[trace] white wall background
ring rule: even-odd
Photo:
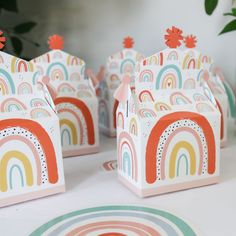
[[[205,14],[204,7],[204,0],[44,0],[38,1],[18,0],[21,12],[21,16],[16,19],[22,21],[29,19],[37,21],[38,25],[35,29],[29,36],[43,45],[39,48],[30,47],[24,54],[30,57],[34,57],[47,51],[46,41],[49,35],[56,33],[64,36],[65,42],[64,50],[73,54],[77,55],[86,61],[87,65],[95,70],[104,62],[107,56],[121,49],[123,38],[128,35],[132,36],[135,40],[135,48],[143,53],[147,56],[165,48],[163,36],[165,29],[173,25],[182,28],[184,32],[196,35],[198,39],[198,44],[197,48],[212,57],[218,65],[220,65],[227,78],[236,88],[236,32],[225,34],[218,37],[218,34],[226,23],[230,21],[231,17],[223,17],[223,13],[230,11],[231,7],[231,0],[220,0],[217,8],[211,17]],[[5,24],[17,20],[7,14]]]

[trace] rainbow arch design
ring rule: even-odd
[[[1,94],[4,95],[8,94],[12,93],[10,94],[15,94],[15,86],[11,76],[8,72],[0,68],[0,82]]]
[[[156,81],[156,89],[167,89],[182,88],[182,75],[180,70],[177,65],[172,64],[171,65],[167,65],[162,68],[159,72]]]
[[[0,121],[0,132],[10,128],[21,129],[26,132],[29,132],[34,135],[37,139],[44,153],[46,165],[46,171],[48,175],[48,182],[52,184],[57,183],[58,179],[57,165],[54,147],[52,142],[49,136],[42,126],[36,122],[31,120],[25,119],[6,119]],[[9,180],[11,186],[13,185],[12,174],[12,170],[10,167],[10,174],[8,177],[8,169],[9,163],[11,159],[17,159],[21,163],[24,168],[24,172],[26,176],[26,185],[31,186],[34,184],[32,167],[28,157],[20,150],[12,150],[3,154],[3,156],[0,161],[0,191],[5,192],[9,190],[8,181]],[[43,176],[42,168],[40,162],[40,157],[38,152],[32,141],[25,137],[18,134],[17,130],[14,134],[7,135],[0,139],[0,147],[1,147],[8,142],[16,140],[21,142],[29,147],[33,154],[33,155],[37,169],[36,171],[37,175],[37,185],[43,184],[42,180]]]
[[[80,98],[84,97],[91,98],[93,97],[91,96],[93,96],[91,92],[87,90],[81,90],[77,92],[77,97]]]
[[[131,59],[125,59],[121,62],[120,69],[120,73],[123,74],[129,73],[133,73],[135,66],[135,62]]]
[[[19,85],[17,89],[18,94],[31,94],[33,93],[33,89],[31,84],[27,82],[24,82],[20,84]]]
[[[140,117],[145,118],[152,117],[156,117],[156,113],[152,110],[147,108],[143,108],[139,110],[139,113]]]
[[[194,101],[198,102],[203,101],[203,102],[208,100],[207,97],[200,93],[194,93],[193,96]]]
[[[143,60],[143,66],[150,65],[158,65],[162,66],[163,64],[163,52],[158,53],[160,54],[156,54],[149,57]]]
[[[8,98],[6,99],[1,103],[0,108],[1,112],[8,112],[19,111],[26,110],[27,109],[26,105],[19,100],[15,98]]]
[[[202,81],[203,80],[204,70],[205,69],[201,69],[198,74],[197,77],[197,81]]]
[[[19,151],[13,150],[14,151],[10,151],[4,154],[0,162],[0,171],[1,175],[0,182],[0,190],[1,192],[5,192],[8,190],[7,181],[7,168],[8,164],[12,157],[13,157],[18,160],[23,164],[25,171],[27,187],[28,185],[29,187],[33,185],[33,173],[31,165],[26,155]],[[12,190],[12,168],[10,171],[10,187]],[[18,166],[19,170],[21,169]],[[22,177],[22,172],[21,175]]]
[[[191,78],[190,78],[186,80],[185,81],[183,87],[185,89],[195,89],[196,87],[196,83],[195,79]]]
[[[191,54],[187,53],[184,58],[183,61],[182,68],[185,69],[198,69],[201,68],[197,66],[199,66],[196,59],[189,55]]]
[[[75,56],[69,55],[68,54],[67,61],[67,65],[71,66],[76,65],[74,66],[79,65],[84,65],[83,59],[82,61],[80,58],[79,58]]]
[[[213,112],[214,110],[208,103],[204,102],[200,102],[196,104],[196,108],[198,112]]]
[[[113,112],[113,126],[116,130],[116,112],[119,104],[118,100],[116,100],[114,101]]]
[[[171,109],[170,105],[167,104],[163,102],[157,102],[156,101],[155,106],[156,111],[164,111],[171,110]]]
[[[31,107],[38,107],[47,106],[47,102],[43,99],[39,98],[33,98],[30,102]]]
[[[85,103],[81,100],[75,98],[67,97],[58,97],[60,98],[56,98],[54,102],[56,106],[60,104],[66,103],[74,105],[78,110],[80,110],[84,118],[87,128],[88,143],[89,145],[93,145],[95,142],[95,135],[93,119],[91,114],[90,111]],[[71,128],[72,134],[72,139],[73,137],[73,133],[77,133],[76,129],[73,128],[76,127],[67,121],[66,124]],[[70,113],[74,115],[75,115],[71,109],[70,108]],[[62,111],[58,110],[59,114],[64,111]],[[78,117],[77,120],[79,123]],[[80,127],[82,128],[81,125]],[[76,140],[75,138],[74,141]]]
[[[104,162],[102,166],[104,169],[104,170],[109,171],[117,170],[117,160],[112,160]]]
[[[180,92],[175,92],[173,93],[172,93],[170,97],[170,101],[171,105],[179,105],[186,104],[190,104],[192,103],[191,100]]]
[[[150,91],[148,90],[142,90],[144,91],[140,92],[139,97],[139,101],[142,102],[153,102],[154,100],[154,99]]]
[[[102,126],[107,127],[109,127],[109,111],[107,106],[106,101],[105,102],[102,98],[99,102],[99,122]]]
[[[70,76],[70,80],[73,81],[80,81],[81,80],[80,75],[78,72],[73,72]]]
[[[205,55],[200,54],[198,60],[198,69],[202,67],[202,65],[208,65],[209,66],[208,70],[209,68],[210,70],[210,64],[212,64],[212,62],[211,58]]]
[[[62,146],[65,146],[64,141],[64,137],[66,133],[67,136],[68,144],[71,145],[77,145],[78,143],[77,131],[76,127],[72,121],[67,119],[62,119],[60,120],[61,134],[61,140]],[[68,127],[69,127],[69,130],[63,127],[63,126]]]
[[[122,113],[120,112],[118,112],[117,119],[117,123],[120,128],[124,129],[124,117]]]
[[[123,236],[127,235],[154,236],[166,235],[177,236],[196,236],[200,234],[195,229],[195,228],[185,220],[172,213],[163,210],[143,206],[123,205],[116,205],[112,206],[102,206],[78,210],[55,218],[44,224],[31,233],[30,236],[39,236],[37,235],[45,236],[50,234],[55,235],[88,235],[111,236]],[[86,216],[86,221],[84,220]]]
[[[135,146],[133,141],[131,137],[128,133],[123,131],[124,132],[121,132],[118,138],[118,169],[129,176],[136,182],[137,182],[138,178],[137,158]]]
[[[172,50],[168,53],[167,58],[168,62],[170,60],[179,60],[179,56],[177,51],[176,50]]]
[[[53,53],[53,58],[56,59],[62,59],[63,57],[62,52],[58,50],[54,50]]]
[[[76,128],[73,122],[67,119],[61,119],[60,122],[61,128],[64,124],[65,125],[70,128],[72,134],[71,136],[69,131],[69,130],[64,129],[63,131],[62,129],[62,138],[64,137],[64,133],[66,133],[68,136],[69,144],[71,145],[73,142],[73,145],[76,145],[78,143],[77,138],[78,140]],[[80,134],[80,145],[82,145],[84,141],[83,139],[84,135],[84,131],[82,123],[79,116],[78,116],[76,112],[71,109],[65,108],[61,108],[63,109],[58,109],[58,112],[61,113],[66,112],[72,114],[76,119],[79,126]],[[71,143],[71,138],[72,136],[72,141]]]
[[[150,70],[144,70],[140,73],[139,78],[139,82],[153,82],[153,78],[154,80],[153,76],[153,72]]]
[[[35,119],[45,117],[50,117],[51,115],[49,111],[43,108],[35,108],[33,109],[32,109],[30,113],[31,117],[31,118]]]
[[[138,126],[137,121],[134,117],[132,118],[131,118],[129,126],[129,133],[134,135],[137,136],[138,134]]]
[[[38,79],[39,79],[41,74],[39,70],[37,70],[33,75],[32,81],[34,86],[35,85],[36,85],[38,81]]]
[[[62,83],[58,86],[57,91],[58,93],[62,92],[66,92],[70,93],[71,92],[75,92],[76,90],[73,86],[68,83]]]
[[[182,148],[188,150],[189,155],[190,167],[190,173],[191,175],[195,175],[196,173],[196,155],[193,147],[189,142],[183,141],[181,141],[174,145],[172,152],[171,152],[169,168],[169,178],[172,179],[179,175],[179,169],[181,158],[183,157],[185,158],[186,168],[186,174],[188,174],[188,159],[186,155],[184,154],[181,155],[178,160],[177,165],[177,171],[175,170],[176,162],[178,155],[179,150]]]
[[[28,62],[22,59],[15,57],[13,57],[11,61],[11,71],[12,73],[21,72],[33,72],[33,64],[30,62]]]
[[[56,80],[67,80],[69,79],[68,74],[66,67],[62,63],[58,62],[53,62],[55,63],[51,63],[47,69],[46,74],[46,75],[51,78],[49,79]]]
[[[111,74],[109,78],[110,81],[113,82],[117,82],[115,81],[119,82],[120,80],[119,76],[116,74]]]
[[[202,130],[206,141],[207,150],[207,174],[214,174],[216,167],[215,159],[216,157],[216,147],[213,130],[207,119],[203,116],[197,113],[191,112],[175,112],[170,114],[163,116],[156,124],[153,128],[149,136],[146,149],[146,179],[147,183],[151,184],[157,181],[157,148],[159,144],[162,134],[166,131],[167,127],[175,122],[179,122],[181,120],[186,120],[190,121],[199,126]],[[200,152],[203,152],[201,143],[200,142],[198,137],[197,139],[196,132],[190,127],[185,126],[178,129],[169,136],[169,140],[165,141],[164,148],[161,155],[163,155],[163,159],[161,159],[161,167],[160,165],[161,173],[161,178],[164,179],[165,177],[165,161],[166,155],[165,150],[167,150],[169,143],[173,138],[176,134],[176,132],[181,132],[186,131],[190,132],[194,135],[199,147]],[[189,145],[187,148],[185,142],[178,145],[186,147],[191,157],[191,163],[194,156],[192,153],[191,155],[192,149]],[[202,174],[202,168],[203,164],[202,155],[200,154],[199,168],[198,174]],[[192,174],[196,172],[193,163],[190,171]],[[172,167],[174,166],[175,160],[172,156]],[[174,171],[170,173],[171,178],[175,173]],[[176,154],[176,150],[173,154],[172,155]],[[179,146],[175,148],[178,150]]]

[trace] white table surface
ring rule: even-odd
[[[225,236],[236,235],[236,150],[236,126],[231,122],[229,130],[229,138],[227,146],[221,150],[221,180],[219,184],[187,190],[141,199],[136,196],[117,181],[116,171],[104,171],[101,167],[102,163],[116,158],[116,140],[107,138],[103,136],[100,137],[101,151],[96,154],[79,157],[65,158],[64,162],[66,186],[66,191],[65,193],[39,199],[7,207],[0,209],[0,236],[26,236],[38,227],[51,219],[63,214],[83,208],[109,204],[130,204],[151,206],[172,211],[193,223],[200,231],[203,235],[210,236]]]

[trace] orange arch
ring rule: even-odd
[[[113,110],[113,125],[115,129],[116,127],[116,111],[119,104],[119,101],[117,100],[115,100]]]
[[[27,119],[7,119],[5,120],[1,120],[0,123],[0,130],[7,129],[5,128],[12,127],[19,127],[27,130],[33,134],[35,136],[36,136],[45,154],[48,173],[49,182],[52,183],[56,183],[58,180],[57,164],[55,152],[53,144],[48,134],[40,124],[34,121]]]
[[[175,121],[185,119],[189,119],[194,122],[198,124],[202,129],[206,140],[208,151],[208,173],[212,175],[215,171],[215,156],[216,152],[215,147],[215,141],[213,131],[207,119],[203,116],[199,114],[192,112],[175,112],[162,117],[156,124],[153,128],[149,136],[146,149],[146,154],[145,158],[146,166],[146,181],[150,184],[155,182],[157,177],[156,168],[156,153],[160,138],[165,129]]]
[[[59,97],[54,100],[55,105],[57,105],[61,103],[70,103],[74,105],[79,109],[80,109],[85,119],[86,124],[87,128],[88,142],[91,146],[92,145],[95,143],[95,139],[94,126],[92,117],[90,112],[86,104],[82,101],[76,98],[64,97]]]

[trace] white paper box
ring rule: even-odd
[[[210,73],[209,79],[206,81],[213,94],[217,104],[219,110],[221,114],[221,125],[220,135],[221,143],[221,147],[223,147],[226,145],[227,139],[227,132],[228,118],[229,108],[228,97],[224,87],[223,83],[219,77]]]
[[[33,80],[35,69],[33,64],[0,51],[0,147],[0,207],[25,201],[65,191],[61,145],[60,144],[60,135],[59,120],[54,111],[48,103],[42,90],[38,91]]]
[[[220,156],[220,113],[213,95],[205,81],[201,79],[202,77],[204,62],[203,56],[198,52],[194,50],[167,49],[151,56],[138,63],[136,67],[137,71],[135,77],[135,89],[128,100],[125,104],[119,104],[117,111],[117,138],[118,172],[120,181],[138,195],[142,197],[206,185],[218,182],[219,178]]]
[[[123,50],[111,56],[107,59],[105,77],[102,82],[100,82],[98,90],[99,100],[99,126],[101,131],[105,134],[111,137],[116,137],[116,110],[118,105],[118,101],[114,99],[113,95],[115,91],[119,85],[124,75],[129,74],[132,78],[134,71],[135,63],[143,59],[143,55],[131,48],[124,48]],[[132,81],[132,88],[135,82]],[[128,37],[127,39],[132,39]]]
[[[70,156],[74,156],[97,152],[99,149],[98,122],[98,100],[95,94],[94,88],[91,84],[90,80],[85,78],[84,74],[85,68],[85,62],[79,58],[71,55],[60,50],[52,50],[45,54],[32,60],[38,69],[39,73],[36,77],[36,80],[41,81],[39,80],[47,81],[47,86],[55,95],[53,100],[60,120],[61,134],[61,139],[63,154],[64,157]]]

